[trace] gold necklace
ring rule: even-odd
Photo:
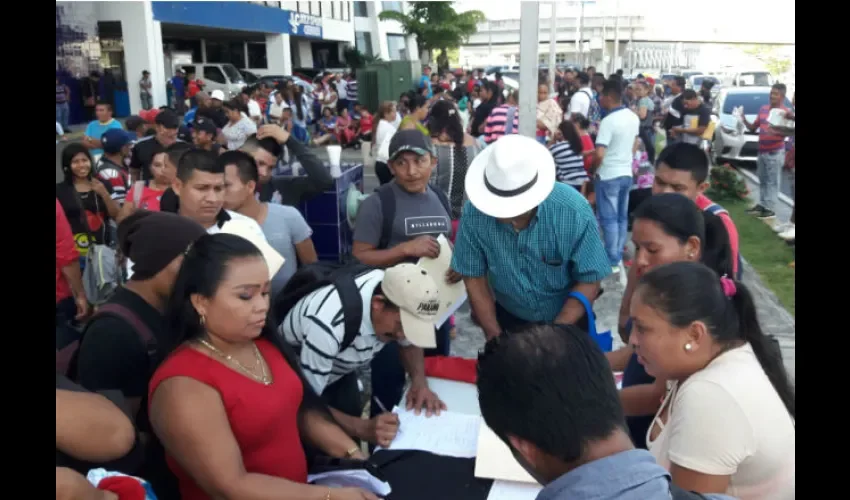
[[[262,383],[267,386],[271,384],[271,378],[266,371],[261,354],[255,343],[252,343],[255,356],[256,364],[251,370],[230,355],[225,353],[204,339],[198,339],[199,343],[243,372],[255,380]],[[258,365],[261,369],[261,376],[257,376],[254,372]]]

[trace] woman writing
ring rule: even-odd
[[[743,284],[717,275],[714,270],[695,262],[677,262],[656,268],[642,277],[635,290],[630,311],[635,323],[629,339],[646,371],[657,378],[671,380],[671,386],[647,435],[649,449],[659,463],[670,471],[673,483],[684,489],[701,493],[723,493],[744,500],[790,500],[795,498],[795,395],[782,362],[778,346],[761,331],[751,295]]]
[[[654,195],[635,210],[632,236],[636,249],[634,264],[638,278],[660,265],[682,261],[703,262],[716,272],[718,276],[732,273],[731,250],[722,220],[712,214],[701,210],[685,196],[673,193]],[[666,381],[662,379],[657,380],[644,371],[631,347],[627,346],[622,349],[606,354],[614,371],[624,371],[623,386],[620,396],[633,442],[640,448],[646,448],[646,432],[666,390]],[[633,290],[637,283],[628,282],[621,308],[621,335],[626,341],[632,328],[629,316]]]
[[[351,438],[336,424],[304,378],[294,354],[278,339],[269,316],[269,268],[259,249],[246,239],[222,233],[200,237],[187,251],[170,299],[165,319],[170,345],[164,348],[165,361],[158,367],[149,385],[149,412],[153,429],[166,450],[166,460],[177,478],[183,500],[223,498],[309,500],[377,500],[376,496],[356,488],[333,489],[306,484],[307,466],[302,440],[330,456],[364,458],[360,450]]]
[[[116,219],[121,211],[118,203],[111,198],[110,188],[92,176],[92,159],[87,148],[80,143],[71,143],[62,151],[61,163],[64,176],[63,181],[56,185],[56,197],[59,201],[72,229],[79,254],[82,258],[87,254],[89,246],[95,244],[111,244],[108,224],[110,219]]]
[[[375,140],[372,145],[373,149],[377,148],[376,156],[375,171],[381,185],[385,184],[392,180],[393,176],[387,164],[389,155],[389,146],[390,140],[397,130],[394,124],[397,116],[396,105],[391,101],[384,101],[378,109],[376,131],[374,135]]]

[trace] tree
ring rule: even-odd
[[[382,20],[394,20],[400,23],[406,35],[416,35],[419,49],[432,54],[435,49],[439,49],[440,53],[437,59],[437,64],[440,71],[447,70],[449,65],[448,56],[449,49],[457,49],[473,34],[477,33],[477,24],[487,20],[482,11],[474,10],[459,13],[454,10],[451,2],[410,2],[411,9],[408,14],[395,11],[382,11],[378,17]]]
[[[787,72],[792,66],[791,60],[788,56],[777,54],[775,47],[764,45],[756,45],[745,48],[744,51],[745,53],[759,60],[772,75],[779,76]]]
[[[354,70],[357,70],[363,68],[367,65],[382,60],[378,57],[363,54],[360,50],[352,46],[348,46],[343,51],[343,55],[347,65]]]

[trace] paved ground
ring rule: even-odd
[[[745,262],[745,276],[744,281],[754,296],[761,325],[765,333],[775,335],[779,340],[785,364],[791,376],[795,377],[795,320],[781,305],[775,295],[765,287],[761,280],[749,264]],[[613,276],[602,282],[605,292],[595,304],[599,331],[614,329],[615,348],[620,346],[620,342],[616,332],[617,318],[624,288]],[[483,332],[471,322],[468,307],[463,307],[456,315],[457,337],[452,344],[452,355],[474,358],[484,342]],[[365,192],[372,192],[378,185],[372,162],[367,162],[365,180]],[[363,161],[363,155],[361,151],[345,150],[343,154],[343,161]],[[780,203],[777,211],[780,220],[785,221],[790,217],[790,207]],[[61,170],[59,160],[62,143],[57,146],[57,182],[61,180]],[[758,197],[758,186],[748,181],[754,198]],[[325,157],[324,150],[319,148],[318,155]]]
[[[783,169],[780,178],[780,192],[788,197],[792,197],[791,184],[788,172]],[[754,174],[757,172],[755,162],[741,162],[738,164],[738,168],[742,168]]]

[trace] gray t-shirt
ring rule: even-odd
[[[640,124],[641,128],[647,128],[652,127],[654,114],[655,106],[652,100],[648,97],[642,97],[637,104],[638,109],[641,107],[646,107],[647,111],[646,117],[642,120]]]
[[[298,265],[295,245],[304,241],[312,235],[312,231],[299,211],[294,207],[270,203],[268,203],[268,213],[261,227],[269,244],[284,257],[285,261],[281,268],[272,280],[272,297],[278,294],[296,271]]]
[[[392,226],[392,233],[388,239],[388,244],[390,248],[423,235],[431,235],[436,236],[442,233],[448,238],[452,229],[449,215],[437,195],[430,186],[424,193],[410,193],[401,188],[396,182],[391,182],[389,187],[384,189],[391,189],[396,201],[395,214]],[[367,243],[376,247],[380,244],[383,223],[383,214],[379,193],[374,193],[363,201],[357,216],[353,240],[357,242]]]

